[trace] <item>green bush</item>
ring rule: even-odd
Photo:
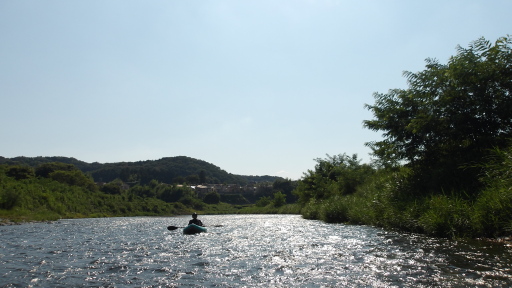
[[[187,196],[181,198],[179,201],[180,202],[186,206],[190,207],[196,210],[203,210],[205,203],[200,200],[191,196],[187,195]]]
[[[474,207],[473,222],[480,234],[490,237],[496,237],[506,235],[510,235],[512,231],[512,146],[504,150],[496,149],[493,151],[493,155],[484,167],[486,173],[481,180],[488,185],[482,192],[477,199]]]
[[[222,194],[220,200],[223,202],[235,205],[245,205],[250,203],[247,199],[240,194]]]
[[[122,181],[121,183],[117,181],[114,181],[107,183],[102,186],[101,187],[101,191],[107,194],[114,194],[120,195],[122,192]]]
[[[274,192],[272,203],[274,206],[275,207],[280,207],[286,204],[286,195],[280,191],[279,191],[275,193]]]
[[[477,200],[474,207],[473,223],[479,233],[477,233],[489,237],[497,237],[512,234],[512,189],[504,187],[492,187],[494,188],[489,188],[483,191]]]
[[[218,193],[214,191],[206,194],[203,199],[203,202],[207,204],[217,204],[219,203],[221,198],[219,193]]]
[[[20,197],[20,193],[13,189],[0,189],[0,208],[3,209],[9,209],[7,210],[14,208],[18,203]]]
[[[427,202],[428,209],[419,219],[419,224],[425,233],[431,235],[441,237],[447,237],[451,238],[456,237],[463,237],[472,236],[473,232],[470,221],[470,216],[471,210],[468,201],[462,199],[454,196],[451,198],[445,195],[435,195]]]
[[[323,201],[320,207],[319,215],[320,219],[328,223],[334,223],[347,222],[351,219],[348,218],[348,212],[349,208],[346,203],[347,198],[338,196],[328,200],[329,201]]]
[[[301,210],[302,216],[306,219],[316,220],[320,220],[320,213],[321,201],[315,199],[311,199]]]
[[[92,191],[96,190],[97,188],[93,180],[85,175],[84,173],[79,170],[68,171],[58,170],[50,173],[49,178],[62,183],[74,186],[80,186]]]
[[[257,201],[255,205],[258,207],[264,207],[272,203],[271,198],[266,196],[262,196],[264,197],[260,197]]]

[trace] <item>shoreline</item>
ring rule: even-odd
[[[5,226],[20,225],[32,223],[45,223],[50,224],[55,222],[57,221],[48,221],[50,220],[42,221],[33,220],[21,221],[12,221],[11,219],[5,218],[0,218],[0,226]]]

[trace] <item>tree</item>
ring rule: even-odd
[[[39,177],[41,177],[48,178],[51,173],[57,171],[75,171],[79,169],[74,166],[75,165],[56,162],[53,162],[49,163],[45,163],[38,166],[35,170],[35,175]]]
[[[292,194],[292,192],[298,184],[290,179],[277,179],[273,182],[272,186],[274,191],[280,191],[286,195],[286,198],[288,203],[292,203],[296,201],[296,196]]]
[[[156,192],[147,185],[136,185],[130,189],[130,192],[134,194],[135,195],[145,198],[149,198],[154,197],[156,196]]]
[[[268,183],[259,183],[258,185],[257,183],[255,194],[254,196],[259,199],[261,197],[265,197],[265,196],[269,197],[273,195],[273,186]]]
[[[199,174],[199,175],[200,182],[198,183],[205,184],[206,182],[206,172],[203,170],[201,170]]]
[[[192,184],[198,184],[200,181],[200,179],[198,175],[190,175],[185,178],[187,183]]]
[[[328,199],[334,196],[351,194],[355,192],[357,187],[361,184],[371,175],[375,172],[372,166],[365,164],[361,164],[356,153],[349,157],[346,153],[332,156],[328,155],[326,159],[316,158],[317,163],[314,171],[310,170],[306,173],[293,192],[298,197],[301,204],[305,204],[313,198],[319,200],[324,199]]]
[[[373,114],[376,119],[364,121],[364,126],[374,131],[384,131],[383,140],[366,143],[384,165],[394,165],[406,162],[413,170],[418,185],[427,189],[454,188],[469,190],[477,186],[476,180],[479,170],[471,168],[483,160],[493,147],[507,147],[507,139],[512,136],[512,71],[512,38],[503,36],[493,44],[483,38],[473,41],[467,49],[458,46],[456,55],[451,57],[446,65],[440,63],[434,59],[426,59],[426,70],[416,73],[404,72],[409,89],[393,89],[386,94],[374,93],[375,105],[365,105]]]
[[[182,184],[186,182],[185,178],[183,176],[180,176],[173,178],[172,183],[177,184]]]
[[[122,180],[121,179],[117,179],[108,183],[107,183],[101,187],[101,191],[107,194],[121,194],[123,190],[123,186],[124,184]]]
[[[280,207],[286,204],[286,195],[279,191],[275,193],[274,192],[273,199],[272,204],[273,202],[274,207]]]
[[[262,197],[260,197],[257,201],[255,205],[259,207],[264,207],[270,204],[271,203],[271,198],[266,196]]]
[[[221,196],[220,195],[218,192],[213,191],[206,194],[203,199],[203,202],[207,204],[218,204],[220,201]]]
[[[12,177],[17,180],[29,179],[30,178],[34,177],[34,169],[28,166],[22,166],[16,165],[18,166],[12,166],[8,168],[5,174],[10,177]]]
[[[184,193],[184,190],[179,188],[178,186],[166,186],[160,193],[159,198],[166,202],[175,202],[179,201],[179,199],[183,197]]]
[[[68,171],[58,170],[49,174],[49,178],[50,178],[61,183],[67,184],[69,185],[83,187],[92,191],[96,191],[97,187],[92,179],[79,170]]]

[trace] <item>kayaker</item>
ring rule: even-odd
[[[192,215],[193,220],[192,218],[189,222],[189,226],[191,224],[199,225],[197,226],[203,226],[202,222],[200,221],[202,220],[197,219],[197,215],[198,216],[196,212],[195,211]]]

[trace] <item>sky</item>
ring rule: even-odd
[[[0,0],[0,157],[66,156],[87,162],[107,163],[155,160],[165,157],[186,156],[211,163],[232,174],[279,176],[296,180],[316,165],[315,159],[340,154],[357,154],[363,164],[371,161],[371,151],[364,143],[382,139],[381,133],[363,128],[363,121],[373,119],[373,115],[363,105],[374,103],[374,93],[386,93],[389,89],[408,88],[403,71],[417,72],[425,69],[425,58],[435,58],[445,64],[458,46],[466,47],[480,36],[492,41],[512,33],[512,0],[434,0],[428,1],[392,0],[339,0],[224,0],[170,1],[97,0],[83,1],[55,0]]]

